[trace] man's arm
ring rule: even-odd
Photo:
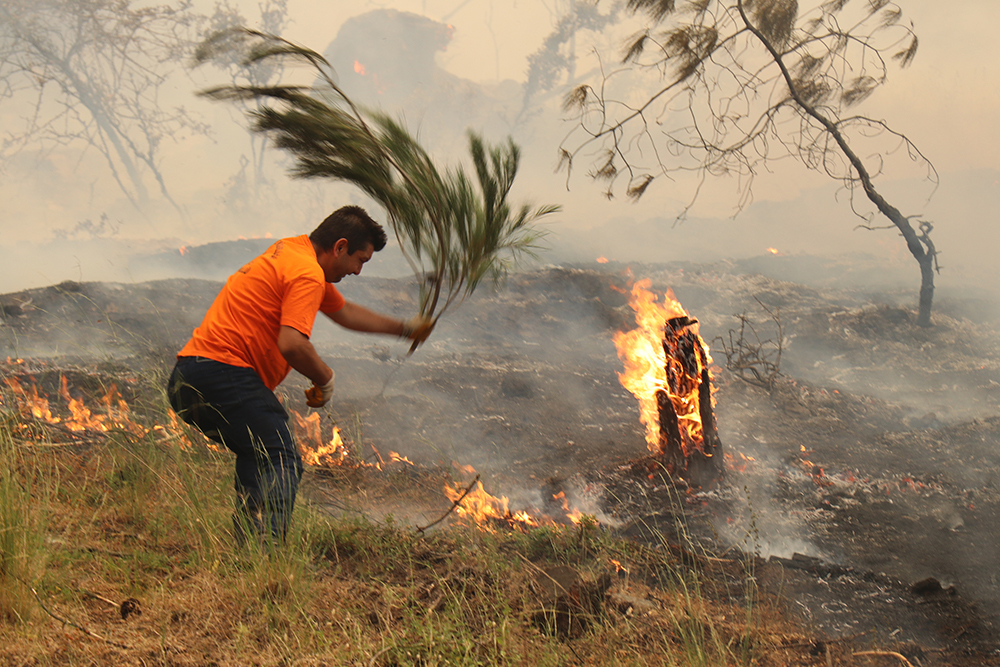
[[[371,333],[377,333],[400,336],[406,336],[405,323],[401,320],[380,314],[354,303],[348,301],[340,310],[326,315],[340,326],[356,331]]]
[[[321,387],[327,384],[333,377],[333,371],[319,356],[314,347],[306,336],[294,328],[284,325],[280,327],[277,344],[279,351],[294,369],[311,380],[316,385]]]

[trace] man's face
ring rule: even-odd
[[[324,271],[325,281],[338,284],[346,275],[359,275],[364,264],[372,258],[374,252],[373,247],[370,243],[353,253],[348,253],[348,243],[346,239],[339,239],[330,250],[317,257],[320,264]]]

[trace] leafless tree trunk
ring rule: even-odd
[[[205,132],[206,128],[192,119],[183,108],[167,109],[159,96],[160,89],[193,47],[192,36],[199,18],[191,12],[189,2],[135,8],[125,0],[0,0],[0,85],[6,86],[14,102],[30,103],[33,111],[25,116],[21,128],[9,128],[2,152],[7,155],[29,148],[43,152],[78,145],[82,151],[95,150],[101,154],[121,191],[138,210],[147,208],[150,198],[145,179],[152,176],[162,196],[180,211],[168,189],[160,163],[160,146],[164,139],[177,139],[184,131]]]

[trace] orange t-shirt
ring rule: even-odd
[[[336,288],[326,281],[309,238],[305,235],[279,240],[265,252],[231,276],[178,356],[200,356],[230,365],[255,369],[268,388],[275,389],[289,372],[290,366],[276,346],[280,326],[290,326],[306,336],[310,336],[317,312],[334,313],[344,306],[345,300]]]

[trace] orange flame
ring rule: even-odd
[[[605,257],[601,256],[596,259],[596,262],[600,264],[605,264],[609,263],[609,259]]]
[[[59,423],[61,419],[52,415],[48,399],[39,395],[37,385],[32,383],[30,392],[24,389],[20,383],[14,378],[6,378],[5,382],[12,392],[18,405],[19,411],[23,414],[30,414],[33,418],[51,423]]]
[[[361,64],[358,60],[354,60],[354,72],[362,76],[366,76],[366,70],[363,64]]]
[[[527,510],[510,511],[508,496],[494,496],[485,491],[482,481],[477,480],[474,486],[463,498],[467,485],[459,482],[444,485],[444,493],[453,503],[460,501],[454,512],[460,517],[471,521],[480,527],[491,529],[499,524],[513,528],[529,528],[543,525],[556,525],[557,521],[546,515],[537,516]],[[584,517],[584,513],[576,509],[571,509],[565,492],[561,491],[551,497],[555,500],[560,500],[567,520],[578,525]],[[453,461],[454,468],[474,476],[476,470],[471,466],[462,466]]]
[[[477,481],[474,488],[465,496],[460,505],[456,507],[455,512],[461,517],[469,518],[479,525],[488,525],[491,521],[504,523],[509,525],[526,527],[539,525],[538,521],[533,518],[526,511],[510,512],[508,505],[509,501],[506,496],[496,497],[485,491],[482,481]],[[461,499],[465,489],[460,482],[444,486],[444,493],[453,503]]]
[[[645,279],[634,284],[629,301],[635,313],[635,320],[638,328],[628,332],[619,332],[613,338],[619,354],[626,368],[619,376],[621,384],[639,400],[641,421],[646,427],[646,441],[651,452],[660,453],[660,430],[657,391],[665,392],[673,403],[685,442],[694,445],[703,442],[698,386],[681,386],[682,394],[673,393],[667,378],[668,361],[663,342],[665,324],[668,320],[689,315],[669,289],[662,303],[658,303],[658,297],[650,291],[651,280]],[[712,361],[705,342],[698,335],[698,340],[705,350],[707,363]],[[690,325],[692,333],[697,336],[697,323]],[[699,374],[703,370],[700,358],[696,360]],[[672,358],[670,364],[677,363]]]
[[[349,453],[341,437],[339,426],[332,426],[331,438],[326,442],[321,434],[320,413],[314,412],[307,417],[302,417],[298,412],[290,410],[296,422],[297,440],[304,463],[314,466],[333,466],[340,465]]]
[[[553,495],[553,500],[562,500],[562,509],[566,512],[566,516],[573,524],[579,524],[583,518],[584,514],[578,509],[572,509],[570,508],[568,499],[564,491],[561,491],[557,494]]]
[[[769,247],[766,249],[768,253],[775,255],[779,255],[779,250],[775,248],[771,247]]]
[[[405,456],[403,456],[393,451],[389,452],[390,459],[390,463],[396,463],[394,462],[404,463],[413,466],[415,464]]]
[[[48,398],[39,395],[38,385],[33,382],[28,391],[13,377],[4,380],[12,392],[18,404],[19,411],[23,414],[30,414],[34,419],[52,424],[60,424],[68,430],[75,432],[90,431],[106,432],[114,428],[141,435],[148,433],[148,429],[132,420],[129,407],[118,391],[117,386],[112,384],[100,401],[104,407],[103,414],[95,414],[84,405],[83,399],[73,397],[69,391],[67,377],[61,376],[60,381],[59,396],[66,402],[70,417],[61,417],[53,414]]]
[[[609,559],[610,563],[616,568],[616,573],[620,573],[623,572],[627,574],[629,573],[629,568],[624,565],[619,561],[615,559]]]
[[[189,249],[185,246],[181,246],[179,249],[179,253],[183,256],[187,254],[188,250]]]
[[[194,447],[194,443],[189,436],[199,439],[199,442],[208,449],[215,452],[222,452],[224,448],[215,442],[211,440],[196,430],[190,431],[185,430],[179,418],[173,410],[168,410],[169,424],[168,426],[158,425],[154,426],[153,430],[163,433],[166,439],[177,440],[181,449],[185,449],[189,450]]]
[[[332,425],[330,438],[326,439],[322,434],[321,415],[316,411],[305,417],[293,409],[289,411],[294,420],[293,425],[296,440],[304,463],[318,467],[329,467],[349,465],[355,467],[366,467],[381,471],[392,464],[416,465],[405,456],[393,451],[388,452],[388,459],[384,458],[373,444],[367,442],[365,446],[370,446],[376,458],[374,463],[357,460],[347,460],[351,452],[342,437],[340,427]]]

